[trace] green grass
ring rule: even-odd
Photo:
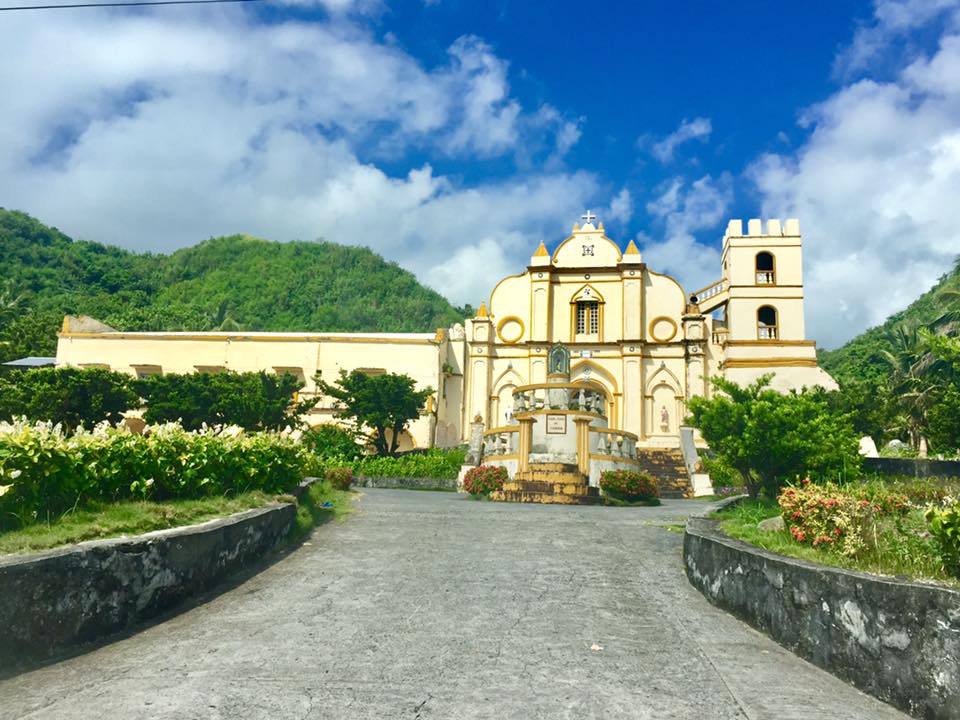
[[[854,558],[848,558],[826,548],[817,548],[794,541],[788,531],[765,532],[758,529],[757,524],[764,519],[778,515],[779,509],[775,502],[765,500],[744,500],[711,515],[720,522],[721,529],[730,536],[773,552],[811,562],[870,573],[945,584],[960,588],[960,580],[945,574],[936,548],[929,535],[922,509],[914,509],[903,519],[900,532],[891,523],[875,537],[870,546]]]
[[[289,540],[294,542],[306,537],[313,528],[332,520],[343,521],[353,510],[352,499],[356,496],[355,492],[339,490],[332,487],[329,481],[323,480],[313,484],[301,498],[298,505],[295,521],[291,529]],[[323,508],[324,503],[330,503],[333,507]]]
[[[251,492],[236,496],[162,502],[132,501],[113,503],[92,503],[81,509],[70,511],[49,523],[42,522],[17,530],[0,533],[0,555],[30,553],[89,540],[138,535],[152,531],[200,523],[278,501],[293,502],[293,497],[268,495],[260,492]],[[334,519],[342,520],[351,510],[351,493],[332,489],[325,481],[313,485],[298,503],[296,518],[290,534],[290,541],[301,539],[315,526]],[[332,502],[332,508],[322,508],[323,502]]]

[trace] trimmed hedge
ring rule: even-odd
[[[90,432],[81,429],[68,437],[60,427],[45,423],[0,423],[0,531],[53,518],[90,500],[111,501],[126,499],[189,499],[259,490],[272,495],[291,491],[302,480],[309,453],[293,438],[273,433],[242,434],[230,430],[189,432],[174,424],[151,427],[150,435],[137,435],[123,429],[101,426]]]

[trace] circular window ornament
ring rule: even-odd
[[[634,276],[635,275],[635,271],[634,270],[630,270],[629,273],[630,276]]]
[[[543,273],[541,272],[539,272],[537,276],[539,280],[543,278]]]
[[[674,339],[678,331],[677,323],[671,318],[667,316],[659,316],[651,321],[649,327],[649,333],[652,339],[658,343],[667,343]]]
[[[497,334],[500,340],[507,344],[514,344],[520,341],[525,331],[524,325],[521,319],[515,316],[506,316],[500,320],[497,326]]]
[[[591,277],[591,275],[589,274],[585,274],[584,277],[585,280],[589,280]]]

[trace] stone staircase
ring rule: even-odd
[[[589,485],[586,477],[580,473],[576,465],[560,463],[540,463],[531,465],[527,471],[518,471],[512,480],[505,483],[502,490],[491,493],[490,500],[506,502],[515,502],[588,505],[600,503],[599,489]]]
[[[661,498],[684,498],[693,496],[693,489],[690,484],[683,456],[679,449],[637,448],[637,453],[640,470],[649,474],[658,482]]]

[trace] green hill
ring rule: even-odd
[[[454,308],[443,296],[419,284],[413,275],[368,249],[323,242],[272,242],[245,236],[218,237],[168,255],[136,253],[93,242],[77,241],[21,212],[0,209],[0,337],[7,342],[0,349],[0,359],[34,354],[47,355],[55,353],[56,333],[65,314],[87,314],[121,330],[195,330],[228,329],[284,331],[364,331],[427,332],[462,320],[467,309]]]
[[[907,329],[926,327],[942,331],[951,329],[947,325],[956,323],[960,316],[960,260],[953,269],[940,278],[937,284],[902,311],[890,316],[882,325],[869,329],[834,351],[820,350],[818,355],[821,366],[829,372],[842,384],[857,380],[877,380],[889,375],[890,365],[883,359],[882,351],[892,349],[890,335],[900,328]]]

